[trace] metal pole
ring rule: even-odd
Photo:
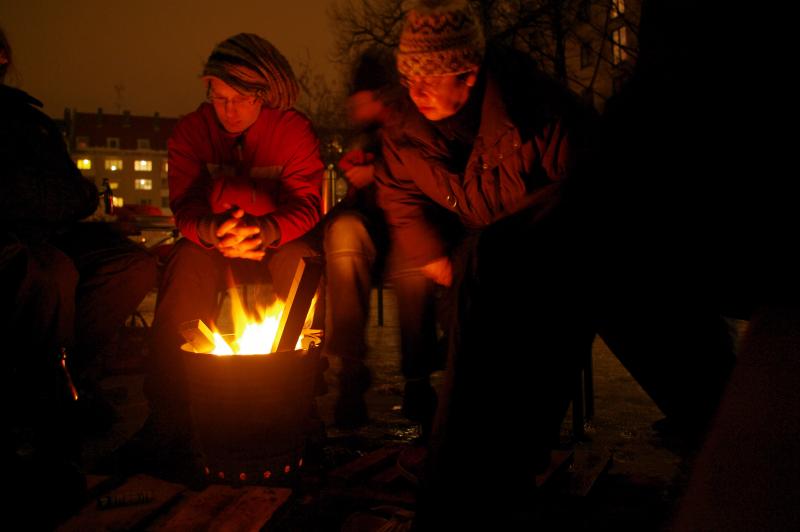
[[[329,164],[324,173],[322,189],[322,214],[325,215],[329,212],[336,203],[335,192],[336,171],[333,164]]]

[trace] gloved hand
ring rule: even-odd
[[[220,239],[217,235],[218,228],[222,226],[224,222],[230,218],[232,214],[225,212],[227,213],[222,213],[205,216],[198,221],[197,232],[198,236],[202,242],[208,246],[212,246],[216,247],[220,240]]]
[[[272,217],[268,215],[264,216],[258,217],[249,217],[252,219],[247,222],[258,226],[260,230],[259,236],[263,243],[263,249],[275,246],[280,240],[280,231],[279,227]],[[248,215],[244,216],[247,220]]]
[[[201,222],[203,233],[210,232],[217,241],[213,244],[226,258],[242,258],[259,261],[263,258],[267,249],[280,242],[280,233],[279,226],[269,215],[258,217],[244,213],[242,209],[237,208],[222,216],[218,215],[208,217]]]
[[[264,255],[264,245],[261,236],[261,226],[253,216],[247,218],[243,210],[238,208],[232,208],[224,213],[206,216],[198,224],[198,235],[202,241],[217,248],[225,256],[231,258],[245,258],[255,260],[261,260]],[[274,241],[277,230],[270,228],[266,235]]]

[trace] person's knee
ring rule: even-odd
[[[156,258],[143,250],[137,250],[128,257],[125,269],[121,273],[124,278],[124,285],[131,293],[140,294],[142,298],[149,291],[156,286],[158,271]]]
[[[346,213],[338,216],[329,222],[325,230],[324,245],[325,253],[327,257],[341,253],[360,253],[370,256],[374,255],[374,246],[361,216],[357,214]]]
[[[187,278],[193,275],[203,275],[204,273],[214,269],[215,263],[212,253],[216,253],[216,250],[208,250],[186,239],[182,239],[177,243],[169,256],[166,266],[163,281],[165,283],[169,283],[176,278]]]
[[[48,246],[34,252],[28,263],[28,277],[34,284],[42,286],[46,290],[61,291],[61,290],[73,292],[79,280],[79,273],[72,259],[55,247]]]
[[[319,254],[309,243],[302,239],[298,239],[281,246],[268,260],[268,266],[271,278],[276,292],[280,298],[285,299],[288,295],[291,284],[301,260],[306,257],[317,257]]]

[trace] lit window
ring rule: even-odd
[[[123,207],[124,205],[124,201],[122,197],[118,196],[113,196],[112,199],[112,205],[115,207]]]
[[[116,171],[122,170],[123,166],[122,160],[118,159],[105,159],[105,170]]]
[[[166,173],[168,172],[168,161],[165,160],[163,164],[163,172]]]
[[[134,181],[135,189],[140,190],[152,190],[152,179],[135,179]]]
[[[107,137],[107,146],[108,148],[119,149],[120,147],[120,139],[116,137]]]
[[[625,13],[625,4],[624,0],[612,0],[611,17],[614,18],[621,16]]]
[[[612,62],[615,66],[627,59],[627,28],[622,27],[612,32]]]
[[[579,20],[586,22],[590,21],[591,17],[591,0],[581,0],[581,3],[579,4],[578,11],[577,15]]]
[[[581,44],[580,53],[580,64],[581,68],[586,68],[592,65],[592,59],[593,53],[591,44],[587,42]]]
[[[139,172],[144,171],[152,171],[152,161],[148,160],[136,160],[134,163],[134,167],[135,171]]]
[[[110,188],[113,190],[117,190],[119,186],[119,183],[117,182],[111,181],[110,184]]]
[[[90,170],[92,167],[91,160],[87,158],[83,158],[76,161],[76,166],[77,164],[78,169],[85,170]]]
[[[149,150],[150,148],[150,139],[145,139],[139,138],[141,139],[137,139],[137,149],[142,150]]]

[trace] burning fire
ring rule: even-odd
[[[285,305],[283,301],[278,299],[271,305],[256,310],[254,315],[246,311],[237,290],[230,290],[232,319],[234,327],[233,339],[229,341],[214,326],[212,331],[213,335],[214,347],[209,353],[217,355],[245,355],[270,353],[278,331]],[[299,336],[295,349],[300,349],[303,336]]]

